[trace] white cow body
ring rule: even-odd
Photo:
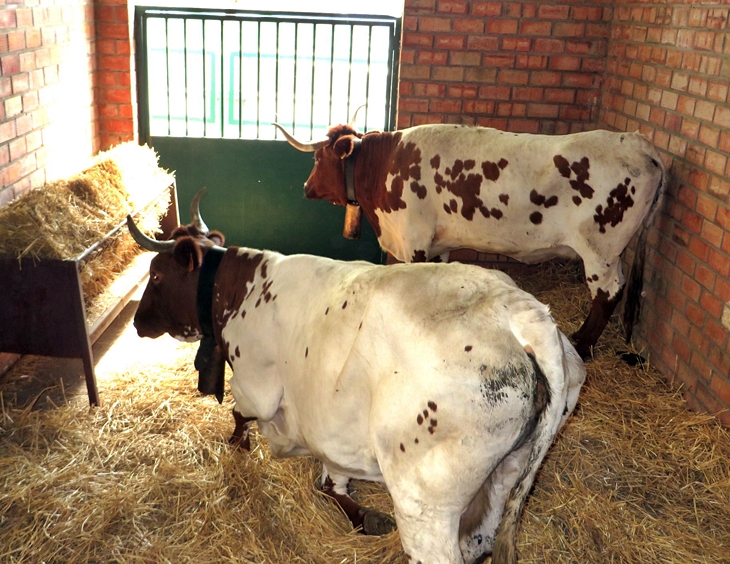
[[[574,348],[556,327],[546,307],[516,287],[507,275],[470,266],[432,264],[377,266],[362,262],[348,263],[304,255],[287,256],[247,249],[227,250],[215,285],[214,319],[222,319],[221,340],[234,372],[230,382],[236,412],[248,419],[254,417],[276,456],[311,454],[323,462],[326,472],[337,480],[342,477],[384,481],[392,494],[403,547],[413,562],[453,564],[473,560],[492,549],[507,497],[518,479],[528,491],[534,474],[560,425],[574,408],[586,371]],[[234,307],[228,297],[228,266],[237,260],[252,262],[256,275],[246,274],[245,299]],[[460,519],[485,483],[493,490],[490,513],[478,517],[472,531],[459,532]],[[533,434],[529,428],[539,390],[527,350],[531,350],[547,381],[550,398]]]
[[[283,130],[289,142],[302,151],[315,151],[315,165],[304,187],[306,196],[344,205],[355,199],[374,229],[381,247],[402,262],[422,262],[461,248],[503,254],[530,264],[560,257],[581,258],[593,302],[591,313],[575,336],[580,356],[588,357],[621,296],[624,285],[620,256],[636,232],[640,232],[624,319],[628,340],[638,312],[646,230],[664,185],[665,168],[656,147],[640,133],[619,133],[600,130],[560,136],[510,133],[490,128],[440,124],[418,126],[391,133],[358,133],[350,126],[331,127],[327,139],[314,143],[300,143]],[[346,181],[345,169],[351,171]]]

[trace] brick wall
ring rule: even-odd
[[[134,76],[132,64],[133,52],[133,39],[131,34],[130,13],[131,8],[126,0],[98,0],[95,4],[97,43],[97,63],[98,67],[97,80],[98,91],[96,96],[100,125],[100,144],[102,149],[108,149],[122,142],[136,139],[136,96],[134,96]]]
[[[92,3],[74,0],[52,2],[35,0],[16,1],[0,0],[0,134],[0,173],[2,177],[0,205],[53,178],[67,174],[98,150],[92,78],[95,46]]]
[[[537,1],[525,2],[439,0],[406,0],[401,59],[398,128],[427,123],[458,123],[489,126],[514,132],[547,133],[566,133],[595,128],[601,80],[604,70],[613,9],[611,2],[583,2]]]
[[[107,0],[100,2],[77,0],[0,0],[0,179],[0,206],[49,180],[69,175],[83,167],[91,156],[122,141],[134,139],[134,111],[130,83],[130,39],[127,0]]]
[[[662,3],[658,6],[628,0],[616,4],[598,127],[626,131],[641,130],[660,148],[670,173],[667,196],[650,238],[645,302],[636,340],[650,355],[651,361],[668,380],[683,383],[690,406],[714,413],[730,408],[730,181],[730,87],[730,33],[728,27],[730,8],[722,2]],[[718,415],[725,424],[730,426],[730,411]]]

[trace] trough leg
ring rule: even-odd
[[[348,489],[350,479],[345,476],[329,473],[325,466],[322,479],[321,488],[322,492],[336,501],[348,518],[355,529],[360,528],[361,534],[378,536],[389,533],[396,528],[394,519],[388,515],[371,508],[365,508],[361,506],[350,497]]]

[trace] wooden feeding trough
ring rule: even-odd
[[[100,405],[95,375],[92,345],[117,316],[146,278],[153,253],[138,253],[125,264],[118,264],[121,270],[100,294],[90,300],[81,275],[85,269],[94,269],[93,262],[105,253],[113,255],[109,258],[114,262],[123,237],[129,238],[125,219],[121,218],[104,235],[73,258],[47,258],[32,256],[0,255],[0,353],[29,354],[82,359],[90,405]],[[131,213],[137,222],[154,223],[165,239],[179,223],[176,189],[173,175],[156,173],[145,180],[144,192],[146,201]]]

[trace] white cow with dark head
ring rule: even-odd
[[[581,359],[551,318],[548,308],[518,288],[506,274],[469,265],[428,263],[386,266],[233,247],[223,249],[205,235],[206,229],[178,228],[175,241],[159,242],[144,237],[129,218],[130,229],[142,246],[159,251],[151,263],[149,281],[134,319],[139,335],[154,338],[167,332],[176,337],[203,336],[198,366],[201,370],[200,390],[222,392],[223,360],[234,370],[230,381],[237,427],[233,438],[245,448],[249,447],[248,428],[254,420],[276,456],[312,455],[324,463],[323,490],[338,501],[354,525],[376,535],[392,529],[388,516],[358,505],[347,495],[350,478],[383,481],[391,494],[402,545],[411,562],[425,564],[470,564],[493,551],[493,563],[515,563],[515,534],[522,508],[538,469],[557,432],[575,406],[586,373]]]
[[[655,147],[640,133],[614,133],[602,130],[558,136],[509,133],[490,128],[449,125],[423,125],[391,133],[359,133],[349,124],[331,128],[324,140],[301,142],[275,123],[296,149],[315,152],[315,166],[304,187],[307,198],[324,199],[338,205],[358,205],[372,225],[382,248],[402,262],[422,262],[462,247],[502,254],[530,264],[561,257],[582,259],[593,302],[589,316],[574,337],[579,354],[587,359],[621,297],[624,281],[619,258],[635,233],[641,228],[624,317],[628,340],[637,317],[643,267],[645,237],[664,183],[664,165]]]

